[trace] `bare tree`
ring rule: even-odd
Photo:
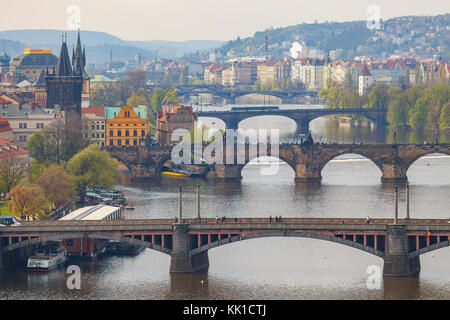
[[[26,176],[29,168],[29,164],[27,160],[17,157],[9,156],[0,158],[0,181],[2,188],[4,192],[9,193],[14,187],[18,185],[21,180]]]

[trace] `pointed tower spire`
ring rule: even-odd
[[[72,69],[66,43],[64,40],[64,33],[63,35],[63,41],[60,54],[56,68],[56,75],[59,76],[71,76],[72,74]]]
[[[84,66],[85,65],[83,61],[84,60],[83,56],[83,52],[81,46],[80,34],[80,30],[78,30],[78,33],[74,59],[74,74],[77,76],[81,76],[86,79],[86,78],[90,78],[89,77],[85,71]]]
[[[83,55],[82,53],[83,59],[83,64],[85,68],[86,65],[86,56],[85,45],[83,45]]]

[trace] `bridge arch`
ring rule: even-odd
[[[450,241],[448,240],[446,240],[426,247],[409,253],[408,255],[411,259],[411,257],[419,256],[426,253],[450,246]]]
[[[291,161],[287,159],[282,156],[276,157],[272,156],[268,156],[254,157],[244,164],[239,166],[239,176],[243,177],[242,176],[242,172],[247,166],[248,165],[252,163],[256,163],[254,162],[261,159],[266,159],[270,161],[281,161],[289,166],[293,174],[294,177],[295,175],[295,163],[294,165],[290,163]],[[275,172],[274,170],[274,174],[278,174],[278,170]],[[267,164],[267,166],[270,166],[272,164]],[[269,171],[266,175],[270,175]],[[267,170],[271,169],[267,168]]]
[[[74,238],[93,239],[116,240],[128,244],[141,246],[170,255],[172,250],[147,241],[120,235],[103,233],[88,233],[84,234],[80,233],[63,233],[58,235],[46,236],[37,237],[26,240],[19,241],[15,243],[2,247],[2,251],[3,253],[15,250],[21,248],[44,243],[48,241],[57,241]]]
[[[250,121],[258,119],[262,121],[268,117],[271,117],[272,119],[288,121],[292,126],[292,127],[295,131],[296,124],[297,126],[297,122],[294,118],[287,116],[289,115],[277,114],[274,114],[270,115],[251,115],[247,117],[240,119],[239,120],[238,124],[242,124],[242,126],[244,122]],[[267,125],[260,129],[266,129],[270,130]],[[278,125],[277,127],[276,125],[276,129],[279,129]]]
[[[406,171],[408,171],[412,165],[414,165],[415,162],[424,157],[431,155],[441,155],[450,156],[450,150],[449,148],[445,149],[438,148],[431,150],[425,150],[422,152],[409,159],[406,163]]]
[[[321,172],[326,165],[331,161],[341,156],[345,155],[349,155],[353,154],[361,156],[369,160],[376,166],[380,169],[380,173],[382,170],[382,163],[381,163],[373,158],[372,155],[368,154],[361,150],[339,150],[333,153],[327,155],[324,160],[320,163],[320,168],[319,166],[320,172]]]
[[[191,250],[190,252],[191,256],[195,255],[199,253],[207,251],[211,249],[231,243],[252,239],[260,238],[275,237],[292,237],[309,238],[322,240],[337,243],[361,250],[384,259],[384,252],[362,244],[341,238],[330,235],[309,232],[271,231],[267,231],[265,232],[251,233],[227,238],[215,241],[210,243]]]

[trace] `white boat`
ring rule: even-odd
[[[62,246],[47,248],[42,248],[36,252],[36,254],[28,258],[26,269],[29,271],[41,271],[45,272],[53,270],[58,268],[66,263],[68,259],[67,255],[67,251],[65,247],[61,245]]]

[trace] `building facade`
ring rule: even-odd
[[[106,146],[111,147],[137,146],[144,141],[148,133],[148,129],[149,121],[147,115],[147,107],[135,107],[125,106],[123,107],[109,107],[105,108],[106,134]]]
[[[375,84],[375,80],[373,76],[366,65],[364,67],[359,76],[359,95],[361,96],[365,94],[370,87],[374,84]]]
[[[90,140],[91,142],[96,143],[101,147],[106,147],[106,128],[105,109],[102,107],[95,108],[91,107],[87,108],[82,108],[82,133],[85,138]]]
[[[164,145],[172,145],[178,142],[176,141],[172,141],[171,138],[173,131],[177,129],[185,129],[189,131],[194,129],[194,123],[197,119],[197,115],[195,114],[190,106],[163,106],[163,110],[158,114],[157,123],[157,139],[159,144]]]
[[[19,74],[24,76],[28,79],[35,81],[38,77],[42,69],[51,69],[57,66],[58,61],[58,57],[52,53],[51,49],[47,48],[41,49],[25,48],[23,53],[13,58],[9,66],[9,74]]]
[[[11,104],[7,104],[0,106],[1,117],[7,120],[13,132],[13,142],[22,147],[26,148],[30,138],[35,132],[47,127],[56,121],[64,119],[64,113],[57,109],[44,109],[33,103],[20,104],[22,105]]]

